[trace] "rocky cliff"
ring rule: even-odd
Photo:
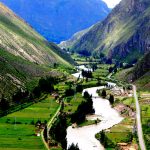
[[[78,52],[84,50],[93,52],[94,51],[100,51],[110,58],[114,58],[120,60],[132,61],[139,58],[142,55],[146,52],[150,50],[150,1],[148,0],[122,0],[112,11],[104,21],[98,23],[91,28],[89,32],[88,32],[84,35],[73,45],[72,49]]]

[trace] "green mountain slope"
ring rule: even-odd
[[[74,34],[69,40],[63,41],[58,45],[59,47],[64,48],[70,48],[79,40],[81,40],[79,39],[91,29],[89,28],[86,29],[81,31],[80,31]]]
[[[132,61],[136,59],[137,59],[146,52],[150,50],[150,34],[149,30],[150,20],[150,1],[148,0],[122,0],[119,5],[116,6],[104,21],[98,23],[91,28],[89,32],[88,32],[84,35],[73,45],[72,49],[78,52],[83,51],[89,51],[91,52],[96,51],[100,51],[110,58],[123,59],[121,60]]]
[[[33,80],[37,80],[37,78],[43,76],[48,75],[54,73],[53,68],[54,65],[57,64],[67,67],[72,67],[73,61],[68,54],[63,51],[54,44],[53,43],[49,43],[42,37],[37,33],[26,23],[18,17],[10,10],[2,4],[0,2],[0,98],[4,94],[10,97],[13,93],[17,89],[21,87],[26,87],[26,84]]]
[[[149,52],[145,54],[143,58],[142,56],[142,58],[135,66],[130,75],[132,75],[132,80],[135,81],[135,82],[138,86],[139,87],[143,89],[149,89],[150,91],[150,52]]]

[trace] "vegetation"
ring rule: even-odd
[[[90,114],[94,113],[93,104],[92,98],[89,94],[89,93],[85,91],[84,94],[85,101],[80,104],[74,114],[72,114],[71,118],[71,122],[74,123],[80,124],[84,122],[86,118],[87,113],[88,114]]]
[[[104,130],[97,134],[96,133],[96,138],[103,144],[105,148],[116,148],[118,145],[118,143],[131,143],[135,138],[135,137],[132,133],[132,128],[129,128],[130,125],[133,125],[133,121],[130,119],[131,120],[126,119],[120,123],[109,129],[107,130],[109,131],[104,131]]]
[[[79,150],[79,149],[78,145],[71,144],[73,145],[69,146],[68,150]]]
[[[111,105],[114,103],[114,96],[110,94],[109,101]]]
[[[72,48],[74,51],[79,53],[81,51],[86,50],[86,53],[93,54],[93,57],[97,57],[98,54],[98,57],[102,51],[106,57],[110,57],[117,60],[122,60],[125,62],[136,62],[136,60],[140,58],[144,53],[150,51],[147,49],[148,41],[150,40],[147,40],[146,44],[140,47],[138,44],[140,41],[141,43],[143,38],[149,39],[149,34],[147,34],[148,30],[149,20],[148,18],[147,20],[148,14],[150,11],[149,7],[150,3],[146,0],[141,0],[143,1],[137,0],[139,1],[136,1],[131,9],[130,13],[126,12],[127,8],[132,5],[130,1],[126,3],[121,3],[118,7],[118,9],[114,9],[114,11],[110,14],[108,18],[98,23],[93,27],[84,35],[79,39],[75,43]],[[144,6],[144,8],[142,12],[133,10],[135,9],[134,8],[138,6],[140,5]],[[136,37],[136,42],[133,42],[133,37]],[[140,38],[137,37],[137,32],[140,36]],[[143,32],[143,28],[147,29]],[[109,25],[109,31],[107,30]],[[120,11],[117,10],[119,9]],[[119,15],[119,20],[118,18]]]
[[[27,91],[22,91],[21,89],[19,90],[13,95],[12,99],[12,103],[10,106],[10,103],[6,98],[2,97],[0,103],[1,104],[0,109],[0,116],[2,116],[8,114],[11,110],[20,105],[24,105],[22,104],[27,103],[31,104],[35,102],[37,100],[35,99],[40,97],[42,93],[52,93],[50,92],[54,91],[54,83],[55,85],[58,81],[58,79],[53,77],[48,77],[46,78],[41,78],[39,81],[38,86],[36,86],[33,90],[33,92],[30,92],[26,90]]]
[[[150,112],[149,101],[150,93],[148,92],[142,92],[142,91],[138,94],[140,94],[139,97],[139,101],[141,108],[142,121],[143,133],[145,141],[146,147],[148,150],[150,147],[150,131],[149,127],[150,123]]]
[[[68,148],[67,147],[66,134],[67,136],[66,128],[67,130],[67,123],[66,116],[64,114],[60,114],[55,122],[51,128],[50,133],[50,135],[53,139],[54,140],[58,142],[59,143],[61,143],[61,147],[64,149]]]
[[[100,120],[85,120],[84,122],[79,124],[78,127],[88,126],[91,125],[96,124],[100,122]]]
[[[107,90],[103,89],[101,95],[104,99],[107,95],[106,92],[106,91]]]
[[[68,54],[59,48],[53,43],[49,43],[42,37],[36,32],[26,23],[10,10],[1,3],[0,6],[0,33],[1,35],[0,40],[2,41],[0,44],[0,81],[1,79],[0,86],[0,101],[2,97],[6,99],[9,103],[9,105],[13,105],[12,97],[18,90],[22,89],[22,91],[27,91],[31,92],[35,87],[38,83],[39,78],[49,76],[61,76],[66,73],[64,71],[72,70],[74,62]],[[60,68],[63,68],[64,70],[60,72]]]
[[[28,149],[37,149],[35,150],[41,149],[45,150],[45,148],[41,139],[41,138],[36,136],[36,134],[40,133],[40,129],[36,127],[35,126],[38,121],[42,122],[43,123],[48,120],[51,119],[57,110],[59,106],[55,101],[50,95],[47,95],[47,98],[45,98],[39,102],[35,103],[32,105],[21,110],[15,112],[4,117],[0,118],[0,141],[1,139],[0,149],[3,149],[7,147],[9,149],[21,149],[19,150]]]

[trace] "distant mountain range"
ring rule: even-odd
[[[87,32],[76,41],[71,47],[71,49],[77,52],[87,51],[88,53],[92,53],[95,51],[100,51],[100,52],[105,54],[108,58],[111,58],[116,59],[121,61],[134,62],[141,57],[145,53],[150,50],[150,0],[122,0],[112,11],[105,20],[96,24]]]
[[[37,31],[47,39],[54,42],[58,43],[65,40],[69,39],[73,34],[81,30],[85,29],[89,27],[98,21],[102,20],[109,14],[110,10],[105,3],[101,0],[0,0],[0,2],[2,2],[10,8],[17,14],[27,22]]]
[[[71,67],[74,62],[67,53],[66,53],[53,43],[49,43],[41,36],[20,18],[9,9],[0,3],[0,99],[3,93],[7,98],[14,94],[16,90],[22,88],[26,88],[27,83],[29,83],[34,80],[34,81],[41,77],[45,76],[52,75],[54,69],[54,65],[57,64],[63,65],[67,67]],[[35,87],[35,81],[31,86]]]

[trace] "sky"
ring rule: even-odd
[[[108,7],[110,8],[114,8],[121,0],[103,0],[106,4],[107,2]]]

